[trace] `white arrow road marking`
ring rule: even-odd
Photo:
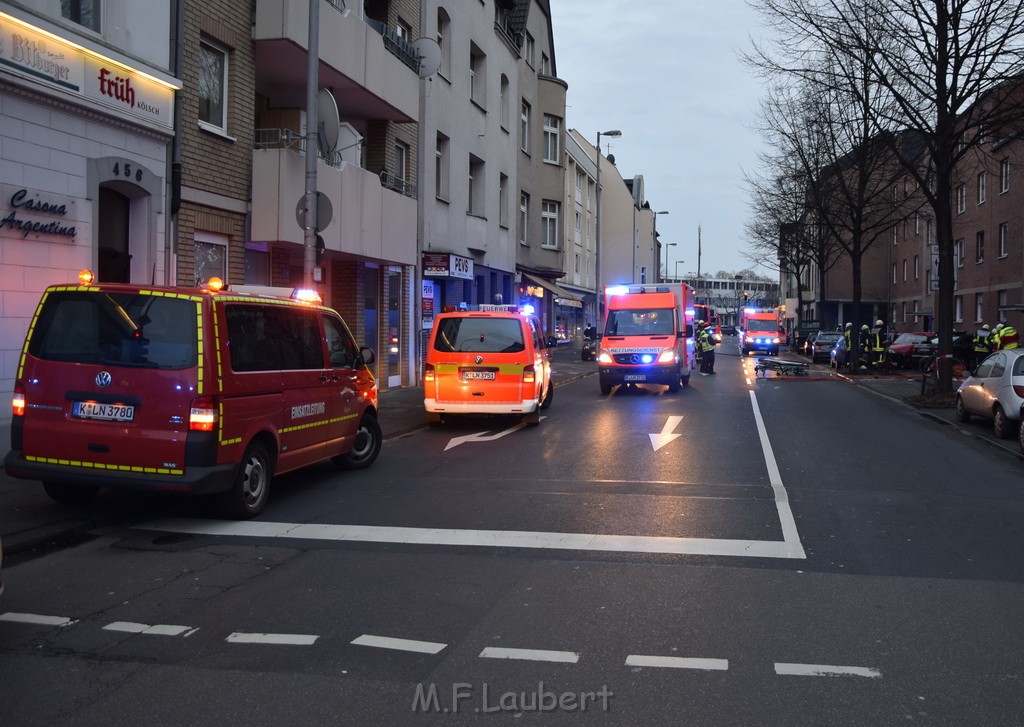
[[[526,422],[521,422],[508,429],[493,435],[488,435],[484,432],[477,433],[451,439],[444,451],[447,451],[461,444],[469,442],[490,442],[505,436],[526,426]]]
[[[649,436],[654,449],[656,451],[665,445],[673,441],[682,435],[679,433],[673,433],[675,428],[682,420],[682,416],[670,416],[665,424],[661,433],[657,434],[651,433]]]

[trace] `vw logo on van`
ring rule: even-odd
[[[479,356],[476,356],[474,360],[476,364],[480,364],[483,363],[483,357],[478,355]]]
[[[108,387],[112,383],[112,378],[108,371],[101,371],[96,375],[95,380],[96,385],[102,388]]]

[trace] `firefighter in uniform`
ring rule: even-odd
[[[843,333],[845,342],[845,349],[843,365],[844,365],[852,370],[855,356],[852,338],[853,334],[852,326],[853,326],[852,322],[846,322]]]
[[[977,332],[972,342],[972,355],[973,361],[969,363],[972,370],[976,368],[991,351],[990,328],[988,324],[983,324]]]
[[[695,322],[694,329],[694,335],[693,339],[694,343],[694,354],[696,363],[701,364],[700,368],[703,369],[703,354],[701,341],[704,328],[704,320],[699,319]]]
[[[995,351],[1000,350],[1000,334],[1005,325],[999,322],[993,329],[989,339],[990,343],[990,350]]]
[[[716,373],[714,370],[715,346],[715,341],[713,337],[713,332],[710,326],[704,326],[698,340],[698,344],[702,352],[702,360],[700,372],[703,375],[711,375]]]
[[[1019,335],[1015,327],[1009,324],[1005,324],[999,332],[999,340],[1000,348],[1004,350],[1008,350],[1020,348]]]
[[[870,330],[867,324],[862,324],[860,331],[858,345],[858,365],[861,370],[866,370],[868,361],[870,360]]]
[[[881,319],[875,321],[875,326],[870,330],[869,341],[870,346],[869,357],[870,366],[873,370],[877,371],[881,369],[884,360],[885,344],[884,323]]]

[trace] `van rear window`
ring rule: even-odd
[[[454,317],[442,319],[439,323],[434,345],[434,350],[446,352],[518,353],[525,350],[521,320],[513,318],[493,318]]]
[[[182,369],[196,366],[198,337],[196,303],[184,299],[144,294],[110,293],[98,291],[68,291],[48,294],[29,343],[29,353],[40,359],[65,362],[167,369]]]

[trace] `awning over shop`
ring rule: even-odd
[[[534,284],[539,286],[550,292],[554,297],[555,303],[562,306],[582,308],[582,299],[550,281],[527,273],[522,273],[523,277]]]

